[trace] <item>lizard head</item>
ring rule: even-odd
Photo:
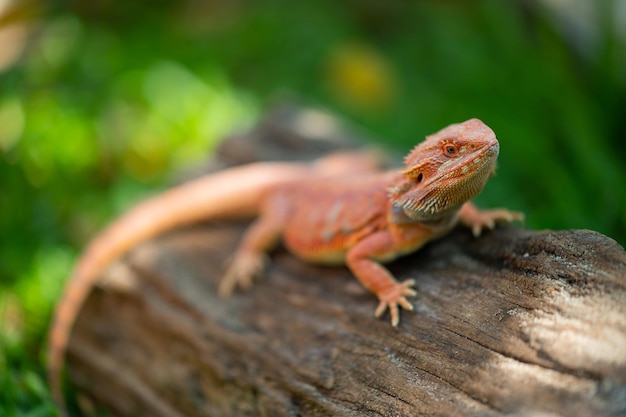
[[[446,216],[457,210],[466,202],[480,193],[487,181],[495,173],[496,162],[499,151],[499,144],[493,131],[479,119],[471,119],[459,124],[453,124],[430,136],[423,142],[417,145],[404,159],[406,167],[402,172],[403,176],[400,184],[389,190],[390,198],[397,207],[401,208],[408,217],[420,221],[435,220]]]

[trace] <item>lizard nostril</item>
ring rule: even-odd
[[[417,180],[416,178],[418,184],[422,182],[423,178],[423,174],[421,173],[417,176]]]

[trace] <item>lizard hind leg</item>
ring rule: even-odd
[[[234,258],[228,262],[228,266],[225,273],[218,286],[218,296],[225,298],[229,298],[237,287],[243,290],[247,290],[251,288],[254,279],[260,278],[262,276],[266,266],[269,262],[268,256],[263,253],[255,253],[245,252],[236,254]]]
[[[246,291],[251,287],[254,279],[261,277],[269,261],[268,252],[274,248],[281,237],[284,226],[284,216],[274,206],[274,209],[265,211],[247,230],[227,267],[226,271],[218,287],[218,295],[225,298],[230,296],[237,287]]]

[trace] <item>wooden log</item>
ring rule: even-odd
[[[463,229],[390,266],[399,278],[416,277],[419,294],[415,313],[403,312],[401,326],[394,330],[386,320],[373,319],[374,297],[362,290],[346,269],[309,266],[279,250],[266,277],[251,290],[224,301],[214,295],[222,265],[244,228],[240,224],[201,225],[174,232],[140,247],[108,271],[106,285],[96,290],[81,315],[70,348],[72,379],[85,391],[120,415],[191,416],[235,416],[478,415],[482,416],[523,415],[603,416],[626,412],[626,258],[622,249],[612,240],[591,231],[533,232],[515,228],[500,228],[477,240]]]
[[[239,292],[226,301],[215,295],[224,264],[245,228],[245,223],[206,223],[177,230],[141,245],[108,269],[82,311],[70,342],[68,363],[70,379],[77,388],[79,403],[101,405],[120,416],[403,416],[611,416],[626,415],[626,253],[615,241],[592,231],[531,231],[509,226],[500,227],[477,239],[463,228],[388,266],[399,279],[415,278],[419,294],[414,300],[415,312],[402,311],[400,327],[392,328],[388,318],[374,319],[375,297],[361,287],[346,268],[307,265],[279,248],[265,276],[248,292]]]

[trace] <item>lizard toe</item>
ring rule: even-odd
[[[389,309],[391,317],[391,323],[393,327],[397,327],[399,323],[399,313],[398,304],[395,302],[391,303],[390,302]]]
[[[376,318],[378,318],[382,316],[386,310],[388,306],[388,303],[385,301],[381,300],[378,305],[376,309],[374,314]]]
[[[224,298],[230,297],[237,287],[247,291],[252,285],[254,279],[262,275],[265,265],[268,262],[265,255],[253,253],[247,253],[236,256],[228,268],[218,287],[218,295]]]
[[[398,326],[400,319],[399,309],[400,307],[411,312],[414,309],[412,304],[406,298],[418,295],[415,289],[411,288],[415,283],[415,279],[409,279],[401,283],[395,283],[395,285],[378,294],[379,299],[379,303],[375,311],[375,317],[381,317],[387,309],[389,311],[391,318],[391,323],[394,327]]]
[[[403,297],[398,300],[398,304],[404,309],[410,311],[412,311],[414,308],[412,304],[404,297]]]

